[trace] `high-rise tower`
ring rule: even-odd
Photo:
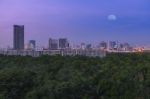
[[[23,50],[24,48],[24,26],[22,25],[14,25],[14,32],[13,30],[14,34],[14,37],[13,42],[14,50]]]

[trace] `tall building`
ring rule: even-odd
[[[86,49],[92,49],[92,44],[87,44],[86,47]]]
[[[65,38],[60,38],[59,41],[59,48],[62,49],[68,48],[69,46],[68,40]]]
[[[30,40],[29,43],[29,48],[31,49],[35,49],[36,47],[36,41],[34,40]]]
[[[85,43],[81,43],[81,49],[84,50],[86,49],[86,44]]]
[[[49,41],[49,49],[52,50],[57,50],[58,48],[58,41],[59,40],[55,39],[50,38]]]
[[[100,43],[100,48],[103,49],[107,49],[107,42],[103,41],[101,42]]]
[[[121,43],[119,47],[119,50],[124,51],[132,51],[133,49],[129,43]]]
[[[109,49],[112,50],[119,48],[118,47],[118,46],[117,42],[113,41],[110,41],[109,44]]]
[[[13,45],[15,50],[23,50],[24,48],[24,26],[22,25],[14,25],[14,32],[13,30],[14,34]]]
[[[123,48],[125,51],[129,51],[131,48],[129,43],[125,43],[123,44]]]

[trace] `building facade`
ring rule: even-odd
[[[116,50],[118,47],[118,45],[116,41],[110,41],[109,44],[109,50]]]
[[[13,44],[14,48],[13,46],[14,50],[23,50],[24,48],[24,26],[22,25],[14,25],[14,32],[13,30],[14,34]]]
[[[58,48],[58,40],[56,39],[49,38],[49,50],[57,50]]]
[[[29,43],[29,48],[31,49],[35,49],[36,47],[36,41],[34,40],[30,40]]]
[[[60,38],[59,41],[59,49],[64,49],[69,47],[69,43],[67,39],[65,38]]]
[[[104,41],[100,42],[100,46],[99,44],[100,49],[107,49],[108,45],[107,46],[107,42]]]
[[[55,55],[70,56],[74,56],[78,55],[81,56],[96,57],[105,57],[106,55],[106,51],[105,51],[94,49],[89,50],[85,49],[86,50],[78,49],[67,49],[63,50],[41,50],[37,51],[33,50],[0,50],[0,54],[7,55],[14,55],[27,56],[38,57],[44,55],[53,55],[51,56]]]

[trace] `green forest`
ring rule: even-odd
[[[19,56],[8,56],[0,55],[0,99],[150,99],[150,53],[118,54],[114,54],[112,53],[103,58],[96,57],[74,56],[58,56],[60,55],[52,56],[47,56],[47,55],[39,57],[23,56],[25,57]]]

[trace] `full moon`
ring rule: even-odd
[[[116,15],[115,15],[111,14],[113,15],[108,15],[108,20],[113,21],[117,20],[117,19]]]

